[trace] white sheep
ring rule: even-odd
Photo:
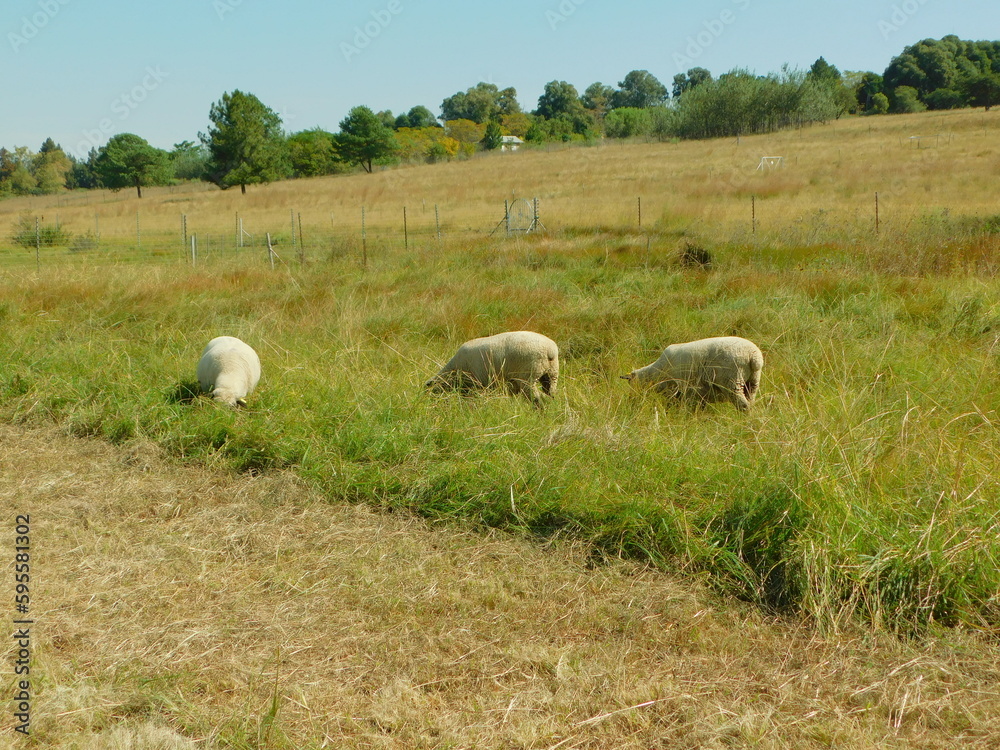
[[[749,340],[731,336],[710,338],[668,346],[656,362],[623,376],[627,380],[634,380],[651,386],[661,393],[686,398],[693,398],[702,402],[730,401],[741,411],[748,411],[758,389],[763,365],[763,356],[759,348]]]
[[[465,342],[437,374],[425,383],[425,387],[434,391],[459,390],[465,391],[501,385],[512,395],[522,394],[538,407],[543,406],[538,384],[544,394],[550,397],[554,396],[559,372],[558,347],[555,342],[543,335],[528,330],[502,333]]]
[[[222,336],[212,339],[206,346],[197,365],[197,375],[202,391],[211,394],[214,400],[233,407],[246,406],[246,398],[255,388],[259,380],[261,372],[260,360],[256,352],[248,345],[239,339],[231,336]]]

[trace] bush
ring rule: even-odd
[[[48,247],[67,245],[71,238],[70,233],[66,232],[56,225],[49,225],[39,224],[36,231],[36,218],[26,214],[20,217],[15,227],[11,238],[14,243],[26,248],[31,248],[37,245]]]
[[[898,86],[894,92],[894,99],[891,112],[899,114],[914,113],[925,111],[927,107],[919,98],[918,92],[915,88],[908,86]]]

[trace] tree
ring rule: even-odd
[[[994,104],[1000,104],[1000,75],[989,73],[983,73],[970,76],[962,82],[962,89],[969,104],[976,106],[983,106],[988,112]]]
[[[926,105],[920,101],[918,92],[915,88],[908,86],[897,86],[892,93],[892,100],[891,112],[900,114],[920,112],[926,110]]]
[[[821,56],[812,64],[806,78],[819,82],[832,84],[841,82],[841,73],[835,66],[831,65]]]
[[[612,95],[611,108],[623,107],[644,108],[662,104],[668,98],[668,91],[662,83],[646,70],[633,70],[626,75],[624,80],[618,83],[619,89]]]
[[[486,150],[494,150],[500,147],[503,142],[503,134],[500,124],[495,120],[491,120],[486,127],[482,141],[483,148]]]
[[[533,114],[548,119],[553,119],[565,115],[571,118],[583,114],[584,108],[579,95],[575,87],[565,81],[551,81],[545,84],[543,92],[538,101],[538,106]]]
[[[688,70],[686,74],[676,74],[673,79],[673,83],[672,94],[675,99],[679,98],[683,93],[703,83],[712,82],[712,75],[707,69],[700,67],[695,67]]]
[[[859,84],[856,90],[856,98],[863,111],[868,111],[872,109],[874,105],[874,98],[876,94],[883,94],[884,81],[882,76],[873,72],[866,72],[861,75]]]
[[[839,70],[828,62],[821,56],[813,64],[805,77],[806,95],[810,96],[814,105],[822,100],[828,100],[818,107],[814,107],[814,113],[827,112],[838,118],[845,113],[857,109],[857,102],[855,92],[845,84],[844,78]],[[825,121],[829,117],[815,117],[814,120]]]
[[[419,129],[427,127],[440,127],[440,125],[431,111],[426,107],[419,105],[410,109],[408,113],[399,115],[396,119],[394,125],[395,130],[404,127]]]
[[[886,114],[889,110],[889,100],[885,93],[879,92],[872,96],[870,107],[866,112],[872,114]]]
[[[238,184],[245,195],[247,185],[270,182],[289,175],[289,167],[280,117],[254,95],[235,90],[231,93],[224,93],[221,100],[212,105],[209,116],[213,124],[207,135],[199,134],[201,141],[207,146],[210,156],[206,172],[208,179],[224,190]]]
[[[995,75],[1000,72],[1000,41],[965,41],[951,34],[939,40],[926,39],[905,48],[902,53],[891,61],[884,74],[885,90],[892,91],[904,86],[914,89],[920,101],[933,106],[938,105],[951,106],[955,101],[953,92],[958,92],[967,98],[967,90],[963,83],[979,75]],[[931,98],[933,92],[943,88],[946,92]]]
[[[602,119],[609,108],[611,99],[614,94],[614,88],[600,82],[596,82],[587,87],[580,99],[582,105],[587,110],[598,120]]]
[[[209,158],[209,151],[201,144],[185,140],[179,143],[174,144],[173,150],[169,153],[173,168],[175,178],[181,180],[194,180],[201,179],[205,174]]]
[[[152,146],[144,139],[137,135],[129,133],[123,133],[111,137],[106,145],[100,149],[95,164],[95,170],[101,185],[115,191],[127,187],[136,187],[137,197],[142,198],[142,186],[167,184],[171,178],[172,172],[169,156],[165,151]]]
[[[60,146],[55,143],[51,138],[47,138],[43,143],[38,153],[33,160],[33,171],[37,184],[37,192],[44,194],[52,194],[65,189],[68,175],[72,168],[72,163]]]
[[[340,132],[336,137],[336,144],[343,160],[347,162],[360,164],[368,173],[372,173],[373,164],[375,160],[392,156],[396,153],[397,145],[392,132],[371,109],[365,106],[358,106],[351,109],[347,116],[340,123]]]
[[[620,107],[609,112],[605,119],[605,131],[607,136],[615,138],[624,138],[647,135],[651,132],[653,122],[648,109],[625,107]]]
[[[511,87],[501,90],[494,84],[482,82],[464,92],[459,92],[443,100],[441,108],[441,119],[446,121],[464,119],[483,124],[492,119],[498,119],[503,115],[518,114],[521,110],[516,98],[516,90]]]
[[[318,127],[313,129],[299,132],[287,137],[289,157],[294,176],[299,177],[312,177],[336,173],[339,164],[335,142],[336,136]]]
[[[390,130],[395,128],[396,118],[390,110],[384,110],[376,113],[377,118]]]

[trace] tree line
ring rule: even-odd
[[[26,147],[0,148],[0,196],[54,193],[69,188],[135,189],[140,198],[143,187],[196,179],[206,180],[224,189],[290,178],[326,175],[357,169],[371,172],[377,166],[420,161],[433,162],[471,156],[475,151],[499,149],[508,135],[529,143],[591,142],[599,138],[647,137],[663,140],[747,135],[826,121],[848,115],[878,115],[975,106],[989,108],[1000,101],[1000,42],[971,42],[950,36],[907,46],[882,73],[841,71],[821,57],[806,72],[788,68],[763,76],[738,68],[716,77],[700,66],[674,76],[670,90],[647,70],[632,70],[615,87],[596,81],[581,93],[567,81],[549,81],[532,112],[523,111],[514,89],[483,82],[443,99],[438,116],[421,104],[399,115],[362,106],[353,107],[334,133],[320,127],[286,134],[279,115],[250,92],[229,91],[209,109],[210,127],[195,140],[178,143],[169,151],[156,148],[136,134],[113,135],[105,146],[92,149],[84,160],[67,153],[49,137],[35,153]]]

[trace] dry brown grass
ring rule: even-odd
[[[418,520],[322,503],[302,482],[288,475],[240,478],[171,465],[153,445],[137,441],[120,449],[47,431],[0,426],[0,504],[9,523],[16,513],[30,512],[34,545],[35,691],[32,741],[14,737],[7,721],[0,743],[10,747],[142,749],[236,747],[496,748],[994,747],[1000,732],[1000,669],[992,646],[950,631],[943,641],[905,642],[858,631],[827,638],[794,621],[769,620],[753,609],[720,603],[694,584],[623,564],[593,567],[570,545],[541,549],[527,540],[436,528]]]
[[[289,233],[292,213],[301,214],[306,235],[360,235],[361,207],[366,206],[368,227],[375,233],[402,235],[402,207],[407,206],[410,231],[431,237],[437,204],[445,233],[488,232],[502,216],[505,197],[539,197],[545,226],[552,229],[637,226],[637,198],[642,198],[644,227],[659,225],[718,240],[750,231],[750,196],[757,196],[758,231],[792,240],[808,240],[815,231],[835,229],[852,241],[873,232],[875,191],[880,193],[883,229],[900,233],[929,212],[987,216],[997,213],[996,171],[1000,165],[996,113],[963,110],[883,117],[851,118],[820,126],[744,138],[672,143],[626,143],[610,140],[591,148],[528,150],[513,154],[483,154],[469,161],[388,169],[379,172],[281,182],[252,188],[247,195],[200,185],[148,189],[141,201],[128,191],[113,194],[103,191],[0,202],[0,227],[11,225],[23,211],[42,216],[76,234],[94,231],[98,223],[103,238],[134,238],[136,212],[140,211],[143,234],[181,236],[181,214],[187,215],[189,232],[235,238],[237,211],[251,233]],[[785,168],[766,174],[755,169],[763,155],[784,155]],[[940,139],[925,138],[918,149],[909,137],[940,135]]]

